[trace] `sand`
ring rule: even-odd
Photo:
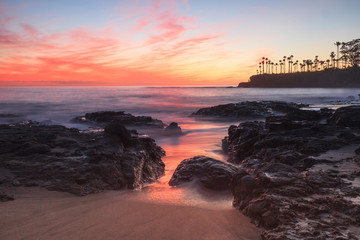
[[[260,239],[260,230],[250,223],[249,219],[231,207],[224,207],[204,208],[197,206],[184,206],[151,201],[143,201],[137,197],[138,193],[127,191],[118,192],[112,191],[82,197],[78,197],[67,193],[53,192],[37,188],[18,188],[14,193],[16,200],[0,204],[0,239],[123,239],[175,239],[189,240],[194,239],[251,240]]]

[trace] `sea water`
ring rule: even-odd
[[[177,122],[182,128],[184,135],[180,136],[162,136],[155,133],[149,133],[166,152],[166,156],[163,160],[166,166],[165,175],[157,183],[149,185],[136,193],[142,198],[153,201],[159,201],[174,204],[203,205],[208,204],[226,206],[231,205],[231,195],[227,193],[221,194],[213,194],[192,184],[179,188],[172,188],[168,186],[168,182],[177,165],[184,159],[199,155],[204,155],[226,161],[226,156],[221,153],[221,139],[227,135],[227,129],[230,124],[239,124],[239,121],[213,121],[201,120],[191,117],[190,114],[200,108],[222,104],[246,101],[275,100],[311,104],[313,108],[334,107],[351,102],[358,102],[360,89],[301,89],[245,88],[211,87],[20,87],[12,88],[0,88],[0,123],[11,123],[31,120],[41,122],[45,124],[59,124],[84,130],[89,127],[87,125],[72,123],[71,119],[89,112],[100,111],[124,111],[137,116],[144,115],[159,119],[166,123]]]

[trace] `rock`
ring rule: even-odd
[[[115,138],[118,139],[119,142],[123,143],[125,147],[127,147],[131,145],[131,135],[130,131],[125,128],[125,126],[124,126],[118,122],[114,121],[115,122],[112,122],[105,127],[104,131],[106,134]]]
[[[145,184],[156,181],[164,172],[164,164],[160,158],[165,155],[165,151],[155,144],[153,139],[139,135],[134,131],[129,131],[123,126],[115,122],[106,126],[104,132],[81,132],[76,129],[71,129],[57,125],[42,126],[34,124],[0,125],[0,167],[10,170],[14,176],[13,185],[40,186],[51,190],[64,191],[80,195],[84,195],[102,191],[106,189],[113,190],[140,188]]]
[[[14,200],[14,197],[2,192],[0,192],[0,202],[5,202]]]
[[[222,144],[224,151],[228,153],[229,158],[228,162],[240,163],[247,158],[258,158],[258,154],[266,149],[267,153],[274,152],[275,147],[277,152],[284,152],[290,150],[294,150],[305,157],[311,155],[316,155],[327,151],[331,149],[337,149],[345,145],[349,144],[349,141],[358,141],[357,137],[353,138],[353,134],[349,134],[347,129],[329,125],[320,124],[316,121],[306,121],[303,123],[294,122],[290,119],[294,117],[280,116],[282,117],[269,117],[265,124],[261,122],[248,122],[242,123],[238,126],[229,126],[228,136],[223,139]],[[277,120],[281,119],[280,123],[273,124],[273,119]],[[281,124],[286,121],[288,124]]]
[[[197,156],[195,157],[183,160],[177,167],[172,177],[169,182],[169,186],[177,186],[190,181],[197,180],[205,187],[210,189],[217,190],[229,189],[229,184],[231,176],[236,173],[237,169],[236,167],[230,164],[211,158],[204,156]]]
[[[329,120],[329,124],[330,123],[338,125],[345,127],[356,127],[354,128],[360,127],[360,108],[359,104],[354,106],[350,106],[338,108],[333,115]]]
[[[134,116],[130,114],[123,111],[117,111],[119,112],[111,111],[102,111],[100,112],[86,113],[85,116],[80,116],[76,117],[71,121],[81,123],[94,123],[102,125],[107,124],[114,122],[127,126],[144,126],[160,128],[164,128],[165,124],[161,120],[155,119],[149,116]]]
[[[350,117],[354,112],[348,109],[335,112],[333,117],[326,117],[331,113],[326,110],[315,113],[296,110],[284,116],[271,116],[267,118],[265,123],[259,122],[248,122],[242,123],[237,126],[230,126],[228,130],[228,136],[223,139],[224,152],[228,153],[229,161],[241,164],[241,169],[233,175],[230,181],[230,187],[234,197],[233,205],[251,218],[256,225],[263,228],[262,240],[299,239],[309,240],[320,239],[358,239],[351,226],[359,227],[359,220],[360,206],[357,199],[360,194],[360,189],[357,182],[360,178],[359,171],[352,169],[360,169],[360,149],[355,150],[354,154],[341,158],[341,154],[328,159],[316,157],[322,153],[351,145],[359,144],[360,129]],[[329,118],[328,123],[322,120]]]
[[[253,146],[265,133],[264,128],[264,123],[258,122],[248,122],[240,124],[238,127],[233,125],[229,127],[228,133],[228,137],[225,137],[223,141],[222,140],[223,147],[229,155],[229,162],[240,163],[244,159],[254,153]]]
[[[21,184],[21,182],[17,179],[15,179],[12,181],[12,185],[15,186],[20,186]]]
[[[278,101],[247,101],[245,102],[233,103],[215,106],[206,108],[202,108],[192,114],[191,116],[204,116],[228,118],[254,117],[264,117],[281,114],[290,113],[294,111],[298,111],[302,107],[308,106],[309,105],[302,104],[290,103]]]
[[[171,122],[173,123],[169,123],[171,124],[165,128],[165,133],[168,135],[180,135],[182,134],[182,130],[181,129],[178,125],[179,124],[175,122]]]

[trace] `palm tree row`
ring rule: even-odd
[[[294,56],[292,54],[288,57],[285,56],[277,62],[269,59],[270,58],[263,57],[259,64],[257,71],[257,74],[274,74],[289,73],[311,71],[321,71],[327,69],[344,69],[360,65],[360,39],[356,39],[349,42],[335,42],[337,49],[337,54],[331,52],[329,56],[331,58],[324,60],[319,60],[318,55],[313,59],[308,59],[300,61],[298,60],[293,60]],[[341,52],[339,47],[341,46]]]

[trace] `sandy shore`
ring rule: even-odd
[[[108,192],[81,197],[77,197],[68,193],[52,192],[37,188],[19,188],[14,192],[16,200],[0,204],[0,239],[182,239],[224,239],[251,240],[260,239],[260,230],[255,228],[246,217],[236,210],[230,207],[226,208],[205,208],[190,206],[181,206],[142,200],[137,197],[138,193],[128,192]]]

